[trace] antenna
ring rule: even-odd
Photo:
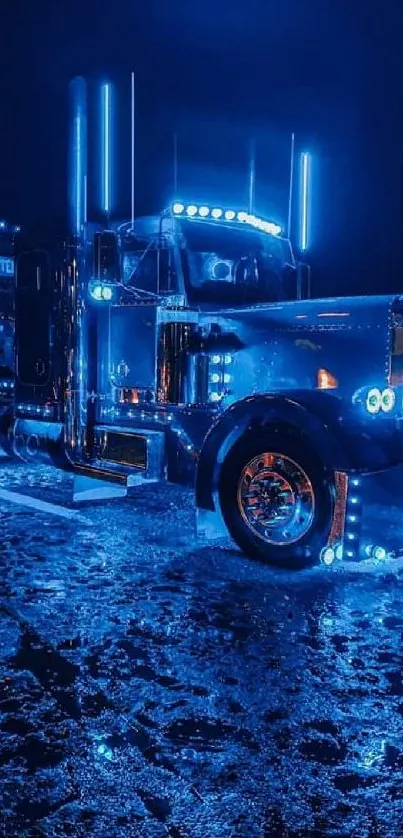
[[[131,229],[134,229],[135,199],[135,73],[132,71],[131,78]]]
[[[174,158],[173,165],[174,187],[174,195],[177,196],[178,182],[178,136],[176,132],[173,139],[174,143]]]
[[[255,142],[253,139],[250,143],[250,154],[249,177],[249,213],[253,215],[255,200],[255,153],[256,151],[255,146]]]
[[[290,168],[289,195],[288,208],[287,236],[290,241],[291,238],[292,216],[293,187],[294,175],[294,166],[295,144],[295,133],[293,132],[291,136],[291,145]]]

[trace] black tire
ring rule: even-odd
[[[320,460],[302,439],[281,434],[274,431],[268,432],[260,431],[254,434],[247,433],[237,442],[224,461],[220,478],[219,492],[222,514],[231,537],[247,556],[259,559],[274,566],[295,570],[318,564],[321,551],[327,543],[331,528],[333,508],[334,487]],[[278,455],[274,462],[279,463],[282,456],[294,464],[307,479],[309,487],[309,515],[306,514],[305,531],[298,537],[298,525],[301,529],[303,517],[296,516],[295,531],[281,543],[273,543],[271,538],[266,539],[246,522],[247,513],[240,510],[246,508],[241,499],[238,503],[238,491],[249,479],[248,474],[241,484],[243,470],[249,462],[267,453]],[[292,473],[287,479],[294,490]],[[306,503],[306,496],[301,494],[301,504]],[[283,469],[279,468],[278,472],[281,478]],[[301,515],[306,513],[303,505]],[[272,534],[268,527],[265,533]],[[290,491],[289,496],[296,497]]]

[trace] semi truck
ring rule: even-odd
[[[160,214],[119,222],[89,223],[76,185],[70,234],[55,254],[19,240],[15,276],[15,375],[1,408],[0,441],[4,453],[30,463],[45,460],[73,472],[75,501],[126,495],[131,487],[164,480],[193,488],[198,532],[204,537],[229,536],[247,556],[289,569],[337,561],[381,560],[392,550],[376,536],[370,541],[363,535],[368,515],[366,503],[380,474],[393,482],[403,459],[403,297],[388,296],[311,299],[304,290],[304,269],[278,224],[244,209],[177,200]]]
[[[47,251],[21,248],[17,260],[15,295],[15,381],[2,410],[1,442],[4,452],[30,463],[45,459],[74,472],[75,500],[125,494],[130,486],[164,480],[194,487],[198,529],[207,536],[226,532],[246,554],[290,569],[340,559],[354,561],[369,555],[360,535],[363,514],[362,489],[379,471],[392,471],[402,462],[403,356],[403,299],[390,296],[297,300],[298,270],[290,244],[271,223],[244,212],[177,202],[160,216],[140,218],[113,229],[87,229],[86,236],[66,241],[56,271]],[[386,549],[377,543],[371,548],[380,559]]]

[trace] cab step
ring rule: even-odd
[[[165,436],[164,432],[148,431],[135,431],[129,428],[117,426],[102,425],[95,428],[95,441],[100,456],[89,464],[76,464],[75,468],[73,501],[79,501],[125,497],[130,487],[162,481],[165,476]]]

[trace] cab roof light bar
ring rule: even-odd
[[[230,209],[225,210],[221,208],[204,205],[187,204],[177,201],[172,204],[171,211],[173,216],[180,217],[192,220],[205,220],[224,223],[238,223],[247,225],[267,234],[274,236],[279,236],[282,231],[281,226],[272,221],[266,220],[244,211],[237,211]]]

